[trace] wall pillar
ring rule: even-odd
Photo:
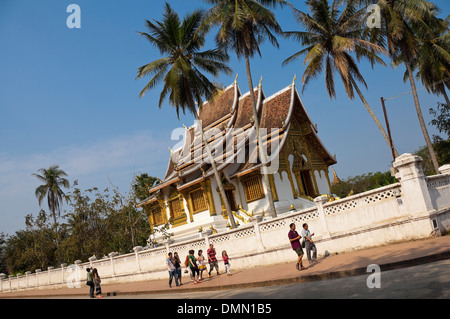
[[[253,226],[254,226],[255,235],[257,240],[257,252],[263,252],[265,251],[265,247],[262,240],[259,224],[259,221],[262,219],[256,219],[256,221]]]
[[[62,275],[61,282],[63,283],[65,282],[64,277],[64,269],[67,265],[66,263],[62,263],[61,266],[61,277]]]
[[[119,254],[115,253],[117,252],[112,252],[107,255],[110,257],[111,264],[113,277],[114,276],[116,275],[114,263],[114,257]]]
[[[141,270],[141,268],[139,256],[139,252],[143,250],[143,247],[141,246],[137,246],[133,248],[133,250],[135,253],[136,258],[137,270],[139,273]]]
[[[27,271],[25,272],[26,280],[26,288],[29,288],[29,276],[31,273],[31,271]],[[0,286],[0,290],[1,292],[1,288]],[[1,283],[0,285],[1,287]]]
[[[440,167],[439,168],[439,172],[442,174],[449,174],[450,176],[450,164],[446,164]]]
[[[403,201],[409,213],[413,215],[418,214],[430,213],[434,210],[431,198],[428,189],[426,180],[421,164],[422,158],[419,156],[406,153],[396,158],[395,162],[393,164],[394,168],[399,169],[395,176],[400,181]]]
[[[39,269],[37,269],[35,270],[36,276],[36,284],[39,288],[39,273],[43,270]]]
[[[6,275],[4,273],[0,273],[0,292],[4,291],[3,290],[3,279],[4,279]]]
[[[48,269],[48,284],[51,285],[51,272],[54,268],[53,266],[49,266]]]
[[[396,158],[396,159],[392,166],[399,171],[394,176],[400,181],[401,187],[401,193],[402,201],[410,217],[415,219],[419,218],[428,218],[429,220],[430,233],[436,235],[435,231],[432,225],[430,218],[435,210],[429,193],[425,176],[421,164],[422,158],[419,156],[406,153]]]
[[[323,230],[322,238],[330,238],[330,234],[326,220],[326,217],[324,211],[323,206],[328,200],[327,196],[320,196],[315,198],[314,197],[314,202],[316,205],[319,215],[319,219],[320,219]]]

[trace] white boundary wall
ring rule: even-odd
[[[134,253],[118,256],[113,253],[101,260],[90,257],[89,262],[77,261],[69,266],[63,264],[61,268],[42,271],[38,270],[14,277],[0,278],[0,293],[16,290],[74,287],[85,288],[86,267],[97,268],[103,284],[160,279],[167,279],[168,275],[165,265],[165,260],[168,252],[178,252],[183,262],[190,249],[206,251],[210,244],[214,244],[219,257],[224,249],[228,252],[233,269],[239,269],[286,262],[296,262],[296,255],[292,250],[287,236],[290,224],[295,223],[299,231],[305,221],[314,234],[319,256],[377,246],[395,242],[438,236],[450,230],[450,165],[441,166],[441,174],[429,177],[424,177],[420,163],[422,158],[408,154],[403,154],[393,163],[398,172],[395,177],[401,182],[328,203],[326,196],[315,198],[315,207],[300,211],[292,211],[276,218],[271,219],[213,235],[199,234],[197,238],[175,243],[167,243],[162,247],[144,250],[140,247],[134,247]],[[219,259],[219,267],[223,270],[223,264]]]

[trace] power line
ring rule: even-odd
[[[401,93],[397,95],[386,98],[383,98],[384,101],[386,101],[397,98],[402,96],[411,94],[412,92],[413,91],[409,91],[407,92]],[[441,83],[445,82],[450,79],[450,77],[448,77],[442,80],[438,81],[432,83],[432,86],[434,86]],[[418,88],[417,92],[421,91],[427,88],[423,87],[419,89]]]

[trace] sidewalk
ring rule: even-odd
[[[183,273],[182,286],[176,288],[174,281],[172,289],[168,287],[168,280],[159,280],[119,284],[102,285],[103,295],[106,299],[107,293],[114,293],[118,296],[122,295],[168,293],[177,293],[193,291],[204,291],[239,288],[257,287],[296,283],[304,281],[329,279],[364,274],[370,275],[365,271],[370,264],[377,264],[384,271],[427,263],[450,258],[450,235],[437,238],[406,242],[334,255],[319,259],[318,262],[309,266],[305,255],[302,262],[309,269],[301,271],[296,270],[295,266],[297,258],[294,251],[292,255],[292,262],[248,269],[238,270],[233,270],[232,258],[230,260],[232,276],[226,276],[222,262],[219,266],[222,275],[216,276],[214,271],[211,279],[207,279],[207,272],[204,281],[197,285],[190,282],[189,275]],[[88,296],[90,290],[86,285],[79,288],[68,288],[48,290],[17,291],[0,293],[0,298],[47,297],[63,297]]]

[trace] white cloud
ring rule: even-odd
[[[67,173],[70,181],[78,180],[82,189],[96,186],[100,188],[108,185],[109,180],[123,192],[127,192],[134,174],[143,172],[160,177],[165,173],[169,156],[167,147],[171,142],[155,137],[149,131],[143,131],[132,135],[115,137],[107,140],[93,142],[82,145],[72,145],[54,150],[47,153],[39,153],[16,156],[12,156],[7,153],[0,153],[0,230],[11,234],[17,230],[24,228],[24,216],[30,213],[35,213],[40,209],[33,193],[40,182],[31,175],[41,168],[47,168],[51,165],[56,164]]]

